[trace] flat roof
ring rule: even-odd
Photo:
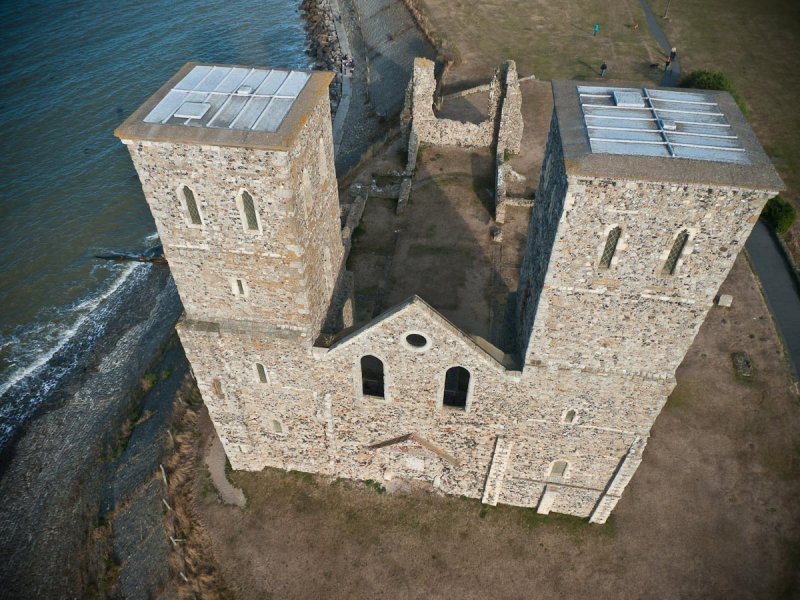
[[[568,174],[636,180],[720,185],[777,191],[785,187],[732,97],[727,92],[650,87],[633,84],[595,86],[573,81],[561,81],[552,83],[555,108]]]
[[[289,70],[237,65],[202,64],[190,62],[183,67],[115,131],[115,135],[124,140],[141,140],[284,150],[288,148],[305,121],[305,116],[319,101],[320,96],[327,97],[332,73],[317,71]]]

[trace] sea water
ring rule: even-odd
[[[272,0],[151,0],[146,2],[113,0],[0,0],[0,448],[21,419],[79,365],[80,348],[92,345],[123,307],[124,290],[149,267],[141,264],[109,263],[92,257],[107,251],[139,252],[158,244],[155,228],[130,159],[123,144],[113,136],[113,130],[187,61],[247,64],[280,67],[309,68],[310,62],[304,51],[307,43],[298,1]]]

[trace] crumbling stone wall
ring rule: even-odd
[[[495,221],[499,224],[504,223],[506,206],[508,202],[506,184],[512,170],[507,161],[510,156],[520,152],[524,125],[522,114],[522,97],[515,62],[509,60],[504,63],[503,67],[505,84],[504,89],[504,95],[500,115],[495,153]]]
[[[503,63],[501,69],[503,80],[502,90],[503,94],[498,131],[496,149],[499,156],[503,156],[506,152],[517,155],[520,151],[524,125],[522,114],[522,98],[515,61],[508,60]]]
[[[437,118],[433,109],[436,90],[436,82],[433,62],[423,58],[416,58],[414,62],[413,74],[406,93],[406,101],[403,118],[410,123],[407,172],[412,172],[416,165],[416,158],[421,144],[465,147],[469,148],[488,147],[494,144],[498,117],[498,111],[502,93],[501,75],[498,69],[490,84],[487,111],[487,119],[478,124]]]

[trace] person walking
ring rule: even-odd
[[[672,56],[670,55],[671,56],[667,56],[665,60],[664,72],[666,73],[670,66],[672,61]]]
[[[677,50],[676,47],[672,47],[669,55],[670,59],[670,62],[674,62],[676,58],[677,54]]]
[[[600,27],[599,24],[595,23],[593,29],[593,36],[596,36],[599,31]]]
[[[600,70],[600,76],[601,78],[605,76],[604,75],[608,67],[606,63],[604,61],[601,65]]]

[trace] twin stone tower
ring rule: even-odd
[[[416,295],[365,323],[352,327],[353,299],[345,267],[328,95],[331,73],[188,63],[115,132],[130,151],[185,310],[177,329],[213,422],[233,469],[282,468],[364,480],[400,478],[425,481],[446,493],[589,518],[603,524],[640,463],[651,427],[675,384],[674,375],[767,199],[783,187],[733,100],[726,93],[584,86],[571,82],[553,83],[555,105],[516,295],[517,352],[507,356],[456,327]]]

